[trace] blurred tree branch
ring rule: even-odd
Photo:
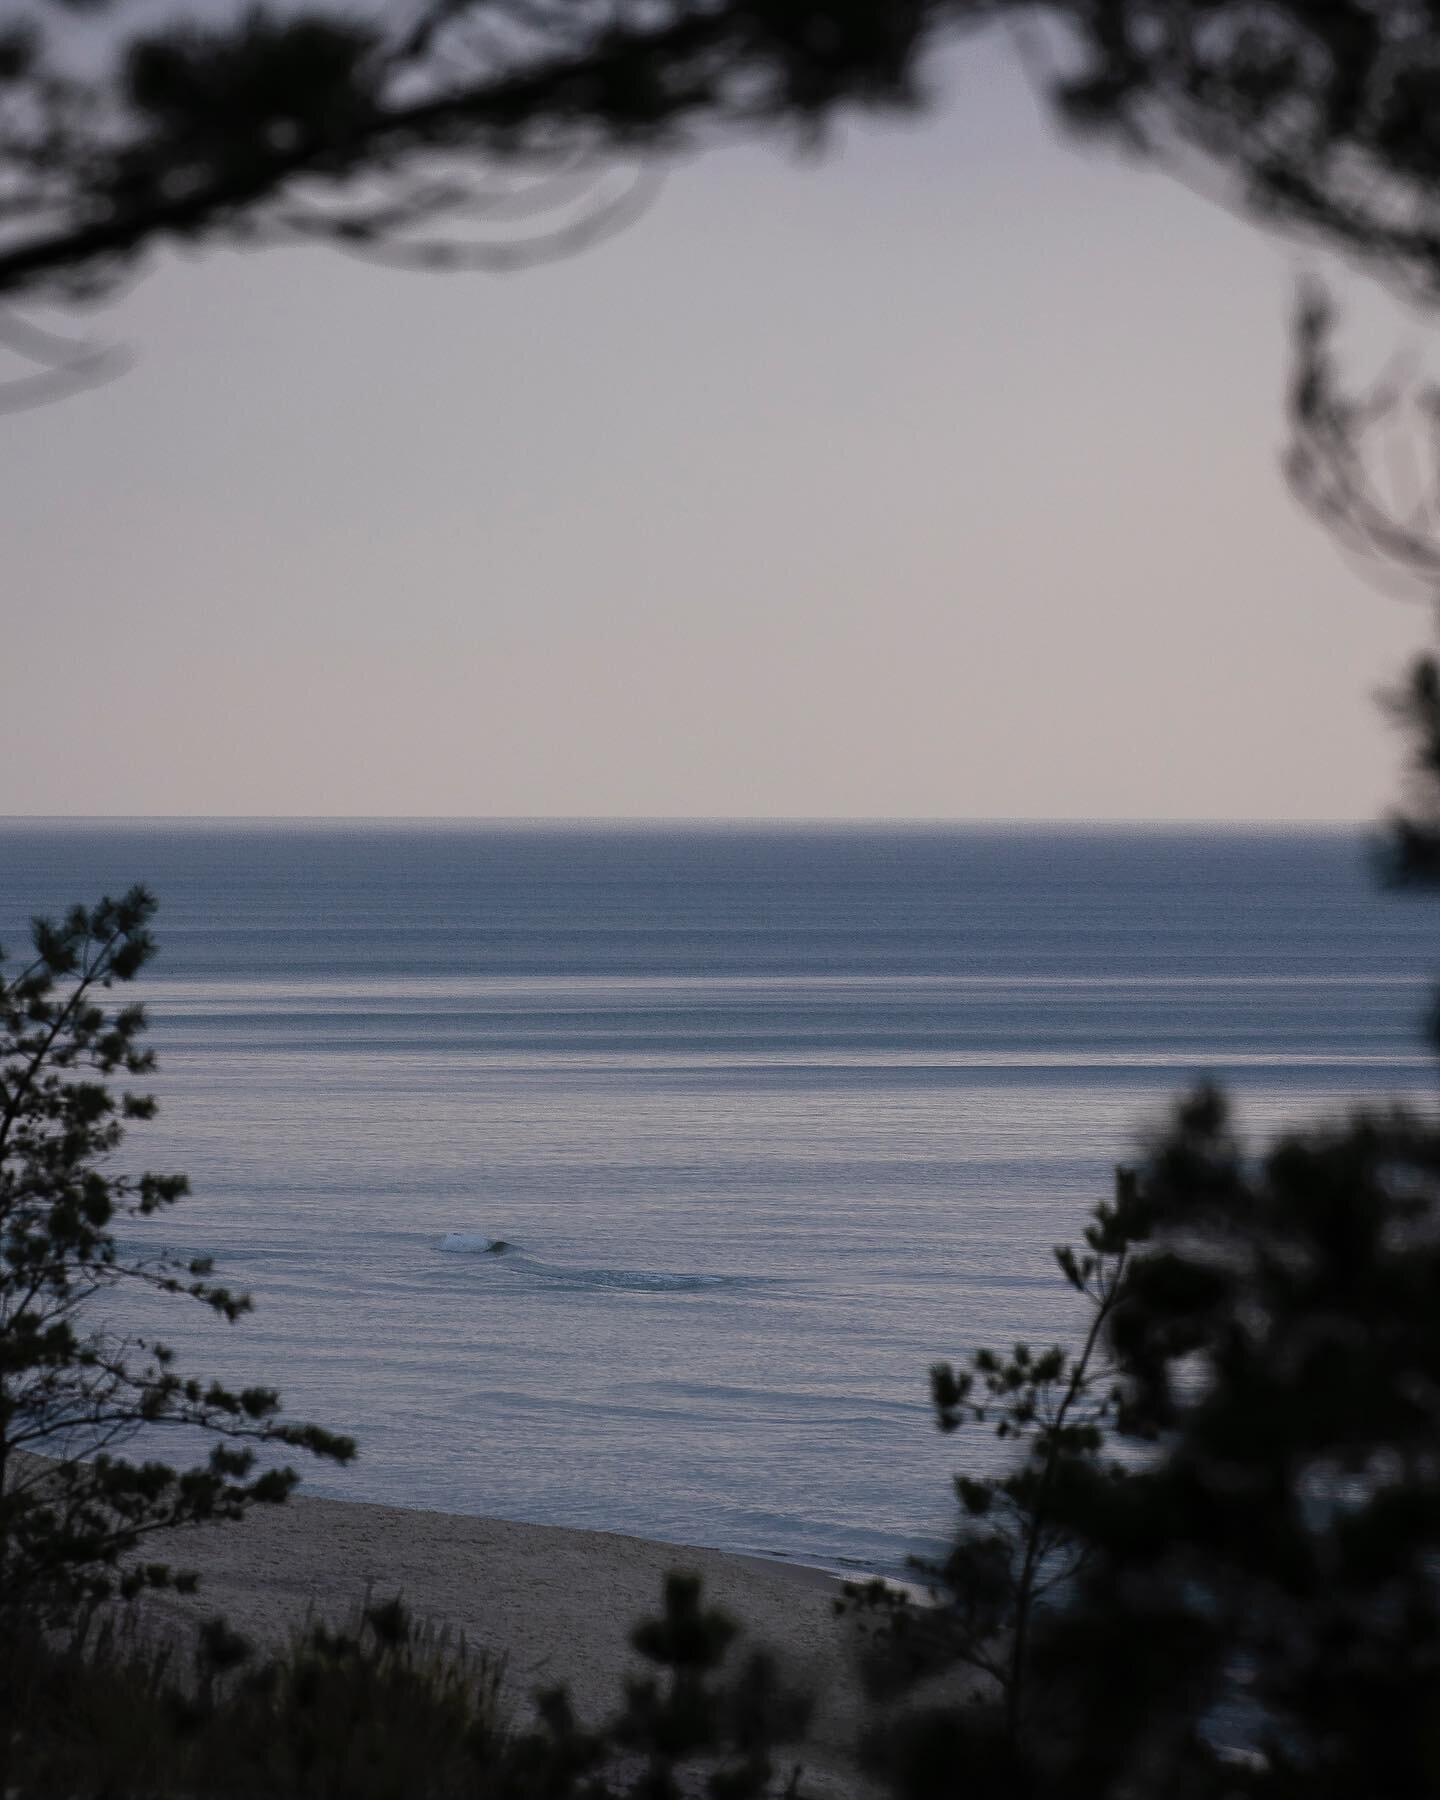
[[[1339,543],[1362,560],[1367,572],[1403,594],[1434,597],[1440,588],[1440,388],[1422,378],[1408,379],[1399,371],[1362,392],[1349,391],[1339,375],[1334,351],[1335,311],[1326,291],[1314,281],[1303,286],[1296,314],[1285,470],[1294,494]]]
[[[1063,119],[1205,179],[1232,203],[1347,250],[1426,299],[1440,293],[1440,11],[1428,0],[633,0],[434,0],[369,16],[310,5],[209,17],[197,6],[157,29],[134,0],[18,0],[0,34],[0,294],[35,300],[103,295],[161,242],[320,240],[431,266],[503,266],[585,241],[629,217],[630,203],[607,182],[614,167],[732,131],[789,128],[810,139],[842,105],[911,108],[923,98],[923,57],[960,31],[1003,20],[1029,29],[1044,81]],[[551,198],[563,206],[555,234],[499,244],[471,233]]]
[[[1419,375],[1396,374],[1358,392],[1342,381],[1334,351],[1335,313],[1325,290],[1312,283],[1302,290],[1296,317],[1285,470],[1295,495],[1340,546],[1359,561],[1366,574],[1391,591],[1440,603],[1440,385]],[[1400,682],[1382,697],[1387,712],[1408,741],[1410,752],[1404,804],[1388,818],[1382,871],[1393,884],[1440,887],[1440,660],[1428,653],[1415,659]]]
[[[317,240],[432,266],[504,266],[585,243],[629,218],[639,196],[633,183],[613,184],[614,163],[683,143],[698,124],[815,123],[842,98],[902,106],[916,100],[915,58],[936,7],[923,0],[725,0],[607,5],[520,0],[435,0],[394,31],[328,11],[250,12],[221,25],[187,21],[157,31],[125,29],[126,0],[90,0],[83,32],[65,18],[76,6],[38,3],[0,36],[0,294],[42,299],[90,298],[107,292],[158,242]],[[537,211],[547,216],[536,237],[495,243],[471,235],[476,222],[507,225]],[[452,232],[445,240],[423,235],[443,219]]]
[[[0,308],[0,348],[29,366],[31,372],[0,382],[0,413],[24,411],[106,382],[128,365],[128,358],[123,349],[51,333],[11,310]]]

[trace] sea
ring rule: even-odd
[[[854,1572],[896,1573],[941,1549],[954,1522],[953,1474],[995,1468],[1005,1446],[934,1428],[928,1366],[986,1344],[1071,1341],[1084,1324],[1052,1260],[1196,1081],[1220,1080],[1256,1149],[1277,1129],[1392,1097],[1431,1105],[1434,1070],[1421,1038],[1437,964],[1437,903],[1381,891],[1362,830],[290,821],[0,821],[0,941],[18,964],[31,918],[143,882],[159,897],[159,956],[136,986],[151,1014],[160,1118],[134,1127],[116,1166],[187,1171],[194,1194],[161,1219],[123,1226],[123,1248],[207,1254],[256,1300],[253,1315],[227,1328],[185,1300],[166,1301],[162,1329],[187,1369],[280,1386],[290,1412],[357,1436],[355,1464],[305,1468],[308,1492],[639,1535]]]

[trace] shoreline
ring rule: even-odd
[[[298,1493],[283,1505],[255,1507],[243,1520],[189,1528],[163,1545],[174,1567],[197,1570],[201,1583],[194,1597],[156,1596],[144,1608],[155,1620],[198,1620],[218,1614],[259,1645],[274,1644],[310,1616],[338,1623],[364,1602],[400,1596],[417,1619],[463,1637],[468,1648],[503,1660],[506,1699],[523,1715],[538,1688],[563,1684],[582,1719],[599,1721],[621,1702],[624,1678],[645,1667],[629,1646],[630,1630],[660,1609],[663,1576],[675,1568],[700,1574],[707,1603],[729,1612],[744,1628],[743,1644],[764,1644],[818,1696],[815,1720],[803,1760],[826,1794],[855,1790],[849,1747],[863,1706],[850,1653],[854,1626],[833,1609],[845,1578],[812,1566],[566,1526],[536,1525]]]

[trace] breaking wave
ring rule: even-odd
[[[441,1251],[458,1254],[477,1254],[498,1255],[513,1254],[517,1247],[506,1240],[492,1238],[485,1234],[453,1232],[445,1235],[438,1246]]]
[[[717,1290],[745,1285],[744,1278],[724,1275],[598,1268],[580,1268],[546,1262],[530,1256],[511,1241],[478,1233],[452,1232],[440,1239],[438,1247],[441,1252],[498,1260],[509,1270],[548,1284],[574,1289],[645,1293],[679,1293]]]

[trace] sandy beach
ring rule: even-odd
[[[707,1598],[743,1623],[749,1640],[766,1643],[792,1672],[807,1679],[819,1698],[812,1739],[803,1756],[817,1792],[840,1795],[856,1787],[846,1768],[861,1705],[851,1666],[848,1624],[833,1612],[840,1582],[818,1570],[611,1534],[302,1496],[283,1506],[256,1508],[243,1522],[197,1528],[168,1548],[175,1564],[199,1571],[202,1587],[192,1601],[174,1602],[203,1617],[218,1613],[260,1642],[279,1638],[308,1613],[339,1620],[365,1599],[400,1595],[418,1617],[463,1633],[468,1644],[504,1657],[508,1696],[522,1710],[536,1688],[564,1683],[583,1716],[598,1720],[617,1703],[623,1674],[640,1666],[627,1641],[634,1622],[657,1611],[665,1572],[681,1567],[703,1575]]]

